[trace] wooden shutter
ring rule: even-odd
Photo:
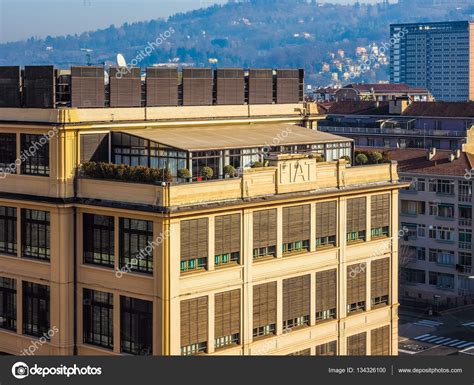
[[[208,218],[202,218],[200,219],[181,221],[180,228],[181,235],[180,236],[180,241],[181,251],[180,250],[181,260],[185,260],[197,258],[208,258]]]
[[[308,240],[310,239],[310,205],[302,205],[300,206],[287,207],[283,208],[283,244],[299,241]]]
[[[332,201],[328,202],[316,203],[316,238],[319,238],[337,235],[337,201]]]
[[[316,346],[316,350],[315,355],[320,356],[336,356],[337,354],[337,341],[332,341],[325,344],[320,345]]]
[[[141,105],[142,94],[141,85],[141,68],[132,67],[127,69],[126,71],[122,68],[110,68],[110,78],[109,82],[110,86],[110,107],[140,107]]]
[[[335,309],[337,308],[337,272],[336,268],[331,270],[316,273],[316,312],[321,312],[326,310]]]
[[[178,68],[152,68],[146,68],[146,106],[178,106]]]
[[[371,228],[375,228],[388,227],[390,226],[390,194],[385,194],[381,195],[376,195],[371,197]]]
[[[366,200],[365,196],[360,198],[347,199],[347,232],[357,232],[366,230]]]
[[[208,297],[206,296],[184,301],[181,301],[180,307],[181,317],[181,347],[207,342],[208,338]]]
[[[108,162],[109,158],[109,137],[108,133],[100,133],[96,134],[86,134],[80,135],[80,159],[81,163],[90,162],[88,161],[97,162]]]
[[[240,252],[241,246],[241,218],[240,214],[232,214],[234,215],[219,216],[215,217],[215,255],[218,255],[236,252]]]
[[[298,277],[283,280],[283,321],[289,320],[304,316],[308,316],[310,313],[310,275],[306,275]]]
[[[222,105],[240,105],[245,103],[245,84],[244,69],[216,69],[217,95],[217,104]]]
[[[260,248],[265,247],[276,246],[277,228],[277,209],[271,209],[269,210],[257,211],[253,213],[253,248]]]
[[[390,258],[385,258],[377,260],[371,262],[371,296],[372,298],[385,296],[389,296],[390,280]]]
[[[82,66],[77,67],[73,66],[71,69],[71,107],[76,107],[103,108],[104,106],[105,94],[104,67]]]
[[[297,69],[277,69],[277,94],[277,103],[298,103],[300,99],[300,71]]]
[[[221,293],[215,295],[215,339],[222,337],[240,333],[240,289]]]
[[[185,68],[182,70],[183,84],[183,105],[187,106],[194,105],[213,105],[213,77],[211,69],[205,69]]]
[[[347,340],[347,355],[350,356],[362,356],[366,355],[366,332],[364,332],[348,337]]]
[[[359,302],[366,301],[366,264],[364,263],[352,265],[347,267],[347,305]]]
[[[310,348],[306,349],[289,354],[288,356],[310,356]]]
[[[249,69],[249,104],[273,104],[273,69]]]
[[[390,326],[383,326],[385,327],[378,328],[371,331],[371,356],[386,356],[390,355]]]
[[[277,310],[277,282],[271,282],[266,284],[256,285],[253,288],[253,329],[269,325],[276,324]]]

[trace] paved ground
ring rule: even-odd
[[[410,311],[402,307],[399,311],[399,355],[417,354],[422,355],[435,355],[439,356],[450,355],[457,355],[460,351],[474,347],[474,307],[446,312],[438,316],[430,316],[423,312]]]

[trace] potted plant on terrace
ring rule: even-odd
[[[201,168],[200,173],[203,178],[207,180],[212,178],[214,174],[214,170],[211,167],[205,166]]]

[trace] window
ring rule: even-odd
[[[436,202],[430,202],[429,205],[429,215],[435,216],[443,218],[454,218],[454,205],[448,204],[444,204]]]
[[[426,236],[426,225],[422,224],[417,224],[417,237],[420,238],[425,238]]]
[[[328,271],[316,272],[316,321],[321,321],[336,318],[337,300],[337,269],[333,269]]]
[[[365,311],[366,301],[366,263],[361,263],[359,264],[351,265],[347,267],[347,313],[352,313],[360,311]]]
[[[253,259],[256,260],[268,257],[276,257],[277,231],[276,227],[277,221],[277,210],[275,209],[259,211],[253,212]]]
[[[17,211],[15,207],[0,206],[0,253],[8,254],[17,256]]]
[[[366,237],[366,200],[365,196],[360,198],[347,199],[347,239],[348,243],[360,241],[365,241]]]
[[[335,246],[337,245],[336,235],[337,235],[337,201],[331,201],[329,202],[322,202],[316,204],[316,247],[318,248],[322,247]]]
[[[33,210],[29,209],[22,209],[22,220],[21,224],[22,230],[22,256],[24,257],[47,260],[50,260],[50,213],[46,211]]]
[[[153,273],[153,249],[151,245],[153,241],[153,222],[151,221],[125,218],[120,218],[120,263],[121,267],[127,266],[133,271],[142,273],[151,274]]]
[[[472,181],[458,181],[458,200],[461,202],[472,202]]]
[[[108,216],[89,214],[83,214],[83,242],[84,262],[87,263],[111,267],[114,268],[114,217]]]
[[[462,249],[471,249],[472,235],[472,230],[470,229],[459,229],[459,248]]]
[[[290,356],[310,356],[310,349],[308,349],[310,348],[306,349],[289,354],[287,355]]]
[[[318,356],[336,356],[337,354],[337,341],[333,341],[317,346],[316,347],[315,355]]]
[[[271,282],[266,284],[256,285],[253,288],[253,337],[255,338],[277,333],[276,332],[277,302],[277,282]]]
[[[417,260],[424,261],[426,258],[426,249],[423,247],[416,247],[416,252]]]
[[[310,307],[310,275],[306,275],[283,280],[283,329],[287,330],[298,327],[309,325]]]
[[[180,305],[181,321],[181,355],[192,355],[207,351],[206,350],[208,341],[208,296],[181,301]]]
[[[215,217],[215,267],[232,264],[238,264],[240,260],[241,238],[241,221],[240,214],[232,214],[234,215],[218,216]]]
[[[309,251],[310,231],[310,205],[302,205],[300,206],[287,207],[283,208],[283,254],[286,255],[305,251]]]
[[[434,285],[441,289],[452,290],[455,288],[454,279],[454,275],[434,272],[429,272],[429,283],[430,285]]]
[[[407,200],[401,200],[401,213],[404,215],[414,215],[412,216],[420,215],[424,215],[425,213],[425,202],[421,201]]]
[[[407,240],[412,239],[416,239],[417,237],[417,224],[413,223],[408,223],[402,222],[401,224],[401,228],[404,232],[404,239]]]
[[[3,172],[9,173],[7,172],[15,173],[15,170],[9,171],[4,170],[9,169],[10,165],[14,164],[16,159],[16,134],[10,134],[2,133],[0,136],[0,170],[5,171]]]
[[[49,286],[23,281],[23,334],[39,337],[44,337],[49,339],[48,331],[50,330],[50,290]]]
[[[366,340],[367,336],[365,331],[362,333],[351,336],[347,338],[347,355],[350,356],[365,356],[366,354]]]
[[[435,239],[438,241],[445,242],[450,242],[454,241],[454,228],[451,228],[439,226],[430,226],[429,235],[430,238]]]
[[[430,249],[429,250],[429,261],[431,262],[435,262],[441,265],[452,266],[454,265],[455,261],[455,255],[454,251],[450,250]]]
[[[221,293],[215,295],[215,348],[217,349],[231,345],[240,343],[240,319],[241,309],[240,289]]]
[[[208,249],[208,218],[200,218],[191,220],[181,221],[180,226],[180,248],[181,266],[180,268],[182,273],[192,271],[207,269]]]
[[[389,237],[390,221],[390,194],[384,194],[382,195],[376,195],[371,197],[371,236],[375,238],[380,237]]]
[[[463,266],[472,266],[472,257],[471,253],[461,252],[459,252],[459,264]]]
[[[425,284],[426,282],[425,271],[423,270],[404,268],[402,266],[401,271],[401,281],[407,283],[416,283]]]
[[[371,330],[371,356],[386,356],[390,355],[390,326],[386,326],[379,328]]]
[[[390,258],[384,258],[377,260],[371,262],[371,290],[372,304],[373,306],[384,305],[389,305],[390,278]]]
[[[43,135],[21,134],[21,154],[25,154],[24,158],[21,164],[21,174],[44,176],[49,176],[49,139]]]
[[[153,351],[153,302],[122,296],[120,297],[121,307],[121,322],[120,326],[121,338],[121,352],[136,355],[152,355]]]
[[[113,294],[104,292],[87,289],[83,289],[83,337],[84,343],[95,345],[113,350]]]
[[[450,195],[454,195],[454,181],[449,180],[433,179],[429,179],[429,192],[434,192],[440,194]]]
[[[16,308],[16,298],[17,293],[16,288],[16,281],[13,279],[2,277],[0,277],[0,328],[9,330],[16,331],[16,319],[17,315]]]

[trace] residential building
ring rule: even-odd
[[[427,22],[407,24],[391,24],[390,29],[391,41],[392,45],[390,51],[390,83],[405,83],[413,87],[424,87],[430,90],[437,101],[465,101],[474,99],[474,22],[464,21],[456,21],[452,22]]]
[[[56,106],[48,108],[0,107],[0,141],[3,176],[0,180],[0,352],[11,354],[102,355],[290,355],[397,355],[398,335],[398,189],[408,186],[399,182],[395,163],[355,167],[340,158],[354,153],[352,140],[308,128],[318,116],[311,113],[315,107],[283,92],[285,102],[268,103],[230,104],[193,105],[193,96],[205,98],[202,88],[210,83],[194,81],[183,88],[185,105],[172,106],[95,108]],[[90,88],[74,89],[85,80],[80,77],[72,83],[71,93],[82,105],[102,102],[102,87],[91,93]],[[125,81],[123,91],[111,92],[110,101],[125,103],[136,100]],[[147,87],[152,98],[164,97]]]

